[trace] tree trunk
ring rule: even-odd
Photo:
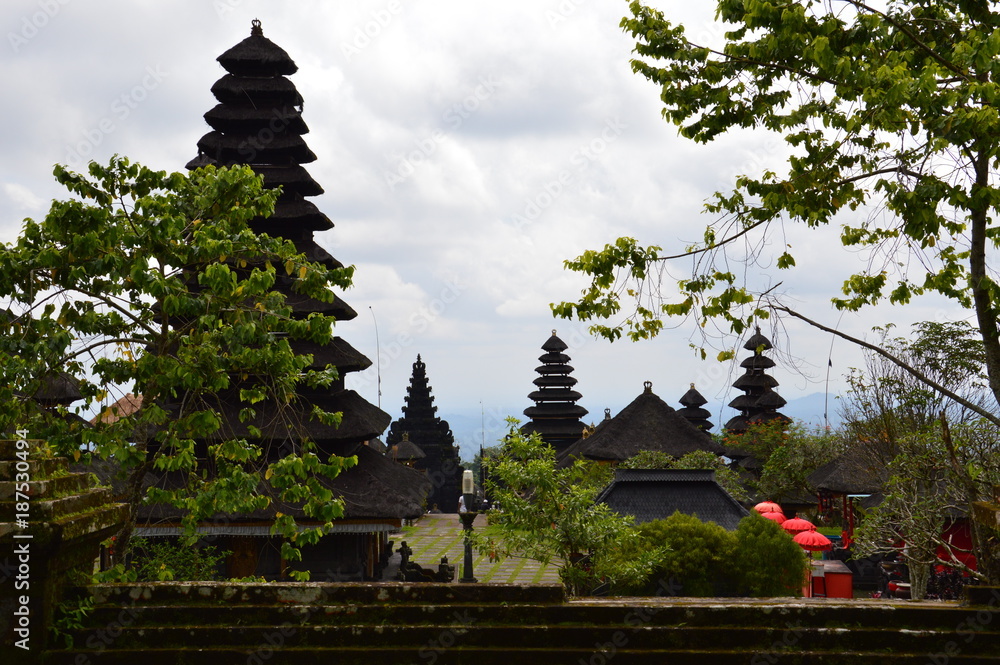
[[[907,542],[907,562],[909,573],[911,600],[925,599],[932,569],[931,562],[934,558],[934,546],[930,541],[923,539]]]
[[[997,323],[997,314],[992,295],[991,282],[988,272],[986,249],[990,208],[986,203],[970,211],[970,244],[969,267],[970,283],[978,326],[984,346],[989,386],[998,405],[1000,405],[1000,330]],[[972,188],[972,199],[985,198],[984,192],[989,185],[989,155],[979,154],[974,161],[976,180]]]

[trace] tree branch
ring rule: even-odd
[[[960,79],[968,82],[972,80],[967,73],[942,56],[935,50],[927,45],[908,28],[897,21],[886,13],[877,10],[863,3],[856,0],[844,0],[860,9],[864,9],[874,14],[879,16],[884,20],[901,31],[932,58],[951,71],[957,74]]]
[[[924,384],[968,409],[976,413],[996,425],[1000,427],[1000,418],[974,403],[960,396],[881,348],[875,345],[819,323],[783,305],[769,304],[770,308],[787,314],[825,332],[832,334],[859,346],[868,349],[885,358],[905,371]]]

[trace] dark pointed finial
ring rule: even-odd
[[[553,328],[551,333],[554,337],[557,333],[557,330]]]
[[[643,385],[644,385],[644,394],[648,394],[652,393],[652,382],[650,381],[645,381]]]
[[[263,36],[263,34],[260,20],[255,18],[252,22],[251,36]]]
[[[604,414],[605,416],[605,420],[610,420],[611,418],[611,412],[610,408],[605,408]]]
[[[691,381],[690,386],[691,389],[695,389],[695,383]]]

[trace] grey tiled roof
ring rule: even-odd
[[[637,524],[668,517],[677,511],[685,514],[697,516],[700,520],[714,522],[729,530],[734,530],[740,520],[749,512],[733,499],[714,479],[714,471],[709,470],[639,469],[615,469],[615,480],[598,496],[597,501],[605,503],[616,512],[635,517]]]

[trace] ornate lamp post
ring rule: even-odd
[[[464,555],[463,574],[459,581],[463,583],[474,583],[479,581],[474,577],[472,549],[470,537],[473,530],[473,523],[477,514],[475,510],[478,506],[474,490],[473,474],[471,470],[464,470],[462,480],[462,490],[466,512],[460,512],[459,516],[462,522],[464,534]]]

